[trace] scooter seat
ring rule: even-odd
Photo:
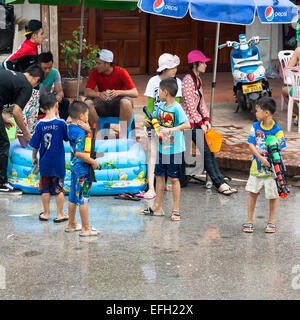
[[[236,69],[238,69],[242,67],[251,66],[258,66],[263,65],[263,62],[262,61],[254,60],[246,60],[248,61],[243,61],[235,64],[234,67]]]

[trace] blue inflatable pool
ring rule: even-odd
[[[144,151],[140,144],[133,140],[119,140],[97,140],[95,147],[97,153],[103,152],[102,156],[97,159],[102,168],[101,170],[95,170],[95,174],[97,182],[93,183],[91,190],[91,195],[113,195],[125,192],[137,193],[146,189],[147,184],[146,173],[146,156]],[[24,193],[37,194],[39,185],[39,175],[37,176],[32,173],[33,169],[32,162],[32,152],[31,148],[22,148],[17,139],[11,142],[8,171],[8,178],[10,183],[15,187],[21,189]],[[71,154],[69,143],[65,143],[66,161],[66,172],[64,188],[66,193],[69,193],[70,183],[70,176],[69,163]]]

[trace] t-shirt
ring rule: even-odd
[[[99,74],[96,69],[93,69],[90,74],[86,87],[95,90],[96,84],[100,93],[107,90],[129,90],[135,88],[135,86],[129,74],[125,69],[118,66],[114,66],[111,75]]]
[[[40,86],[39,92],[40,90],[40,94],[45,94],[49,92],[55,92],[55,85],[61,83],[61,76],[58,70],[54,68],[52,68],[52,69],[48,75],[44,80],[44,81],[40,83],[39,88]]]
[[[3,63],[3,67],[6,69],[22,72],[23,72],[30,66],[38,62],[38,48],[37,48],[39,44],[33,42],[29,40],[25,40],[22,44],[17,50],[17,51],[11,54]]]
[[[70,166],[70,170],[74,173],[75,173],[77,177],[80,177],[88,175],[89,171],[89,164],[86,163],[82,160],[75,156],[75,152],[80,152],[84,153],[84,150],[86,133],[84,130],[77,126],[73,124],[69,124],[68,129],[68,136],[70,143],[71,155]]]
[[[189,120],[188,119],[180,104],[175,101],[175,103],[165,109],[166,102],[160,102],[155,113],[154,112],[154,117],[158,119],[160,126],[168,128],[176,127]],[[185,150],[185,143],[184,138],[183,131],[179,131],[177,132],[173,132],[171,136],[166,136],[162,139],[159,139],[159,152],[163,154],[174,154],[186,151]]]
[[[254,144],[258,150],[261,155],[267,157],[268,152],[267,149],[266,140],[268,136],[273,135],[278,139],[281,149],[286,147],[284,136],[282,129],[273,121],[272,125],[268,128],[264,127],[261,121],[258,121],[253,124],[248,138],[248,142]],[[261,177],[271,177],[267,170],[263,167],[257,158],[253,154],[250,170],[250,175]]]
[[[32,93],[32,87],[23,73],[13,71],[9,70],[0,70],[0,112],[5,104],[17,104],[23,110],[26,104],[30,98]]]
[[[154,99],[153,113],[156,111],[157,107],[160,102],[159,95],[159,85],[161,81],[161,79],[159,75],[157,75],[149,79],[147,86],[146,85],[146,90],[144,94],[145,96],[150,97]],[[178,87],[178,91],[177,92],[176,97],[182,97],[182,89],[181,80],[178,78],[176,78],[177,83]]]
[[[41,119],[37,124],[33,135],[29,143],[32,148],[39,150],[39,159],[40,175],[42,176],[63,178],[65,175],[65,153],[63,141],[68,141],[67,130],[67,126],[65,120],[54,118],[50,120]]]

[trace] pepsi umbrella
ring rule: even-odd
[[[79,96],[80,74],[81,70],[82,54],[83,29],[84,25],[84,7],[86,6],[100,8],[120,10],[132,10],[136,9],[137,3],[138,0],[28,0],[31,4],[52,5],[79,5],[81,2],[81,9],[80,32],[79,50],[78,59],[78,64],[77,83],[76,100]],[[23,4],[25,0],[2,0],[3,4]]]
[[[216,75],[218,50],[220,27],[220,23],[247,25],[254,23],[255,15],[257,15],[262,23],[290,23],[298,21],[298,7],[288,0],[248,0],[244,1],[230,0],[139,0],[138,6],[143,12],[174,18],[183,18],[188,12],[193,19],[198,20],[217,23],[217,27],[215,43],[215,55],[213,71],[213,77],[210,110],[210,117],[212,118],[214,91],[216,83]]]

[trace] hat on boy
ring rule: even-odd
[[[178,56],[177,55],[173,55],[168,53],[165,53],[161,55],[158,60],[158,66],[157,72],[160,72],[166,69],[171,69],[176,67],[180,64],[180,60]]]
[[[207,62],[211,60],[212,59],[207,58],[200,50],[194,50],[190,52],[189,51],[187,58],[188,56],[188,63],[199,62]]]
[[[26,23],[25,28],[26,32],[23,34],[21,35],[24,36],[25,36],[36,31],[37,31],[42,28],[42,22],[38,20],[33,19],[31,20],[30,20]]]
[[[113,62],[113,52],[109,50],[105,49],[101,49],[98,54],[99,54],[99,58],[104,61],[107,62]]]

